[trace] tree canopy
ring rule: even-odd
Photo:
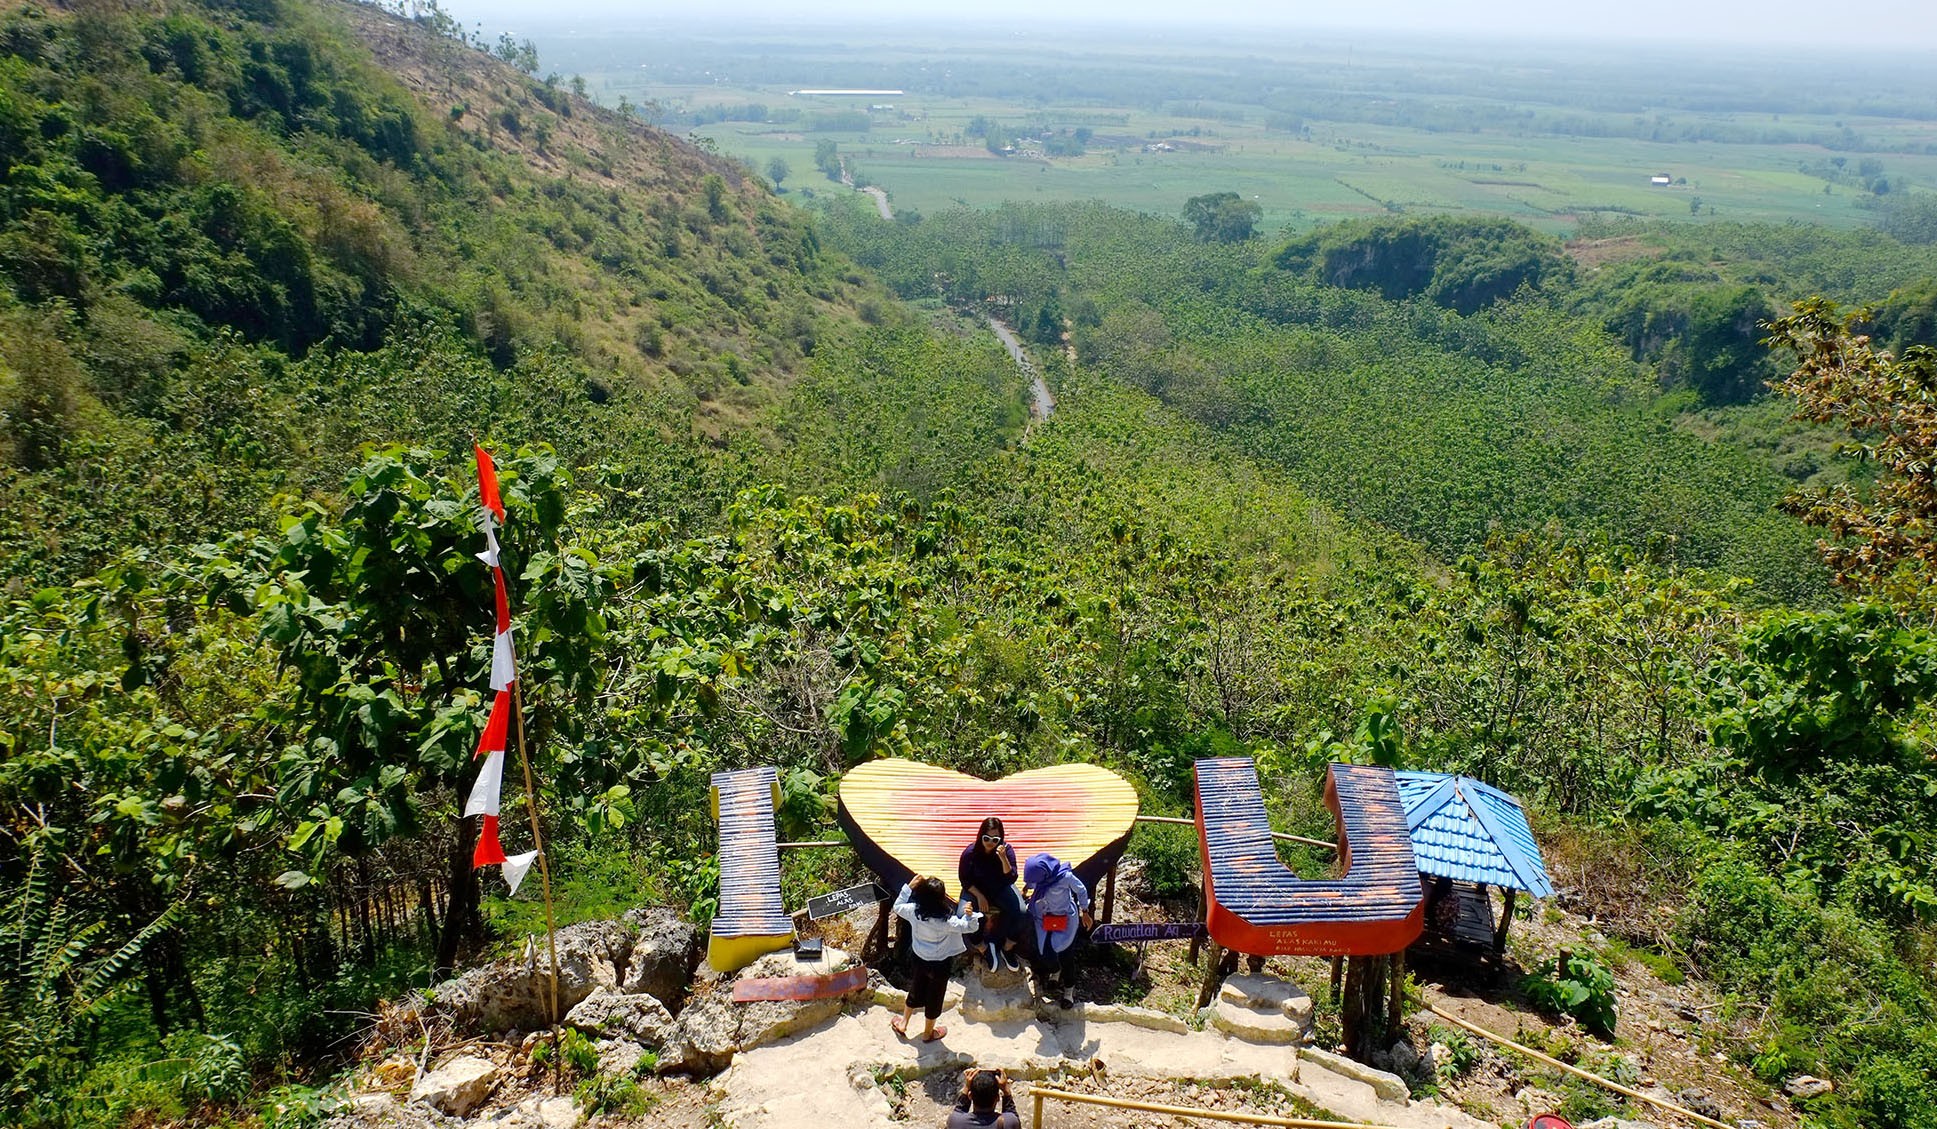
[[[1262,217],[1262,207],[1257,202],[1244,200],[1236,193],[1227,191],[1191,197],[1184,206],[1183,217],[1193,228],[1198,239],[1204,242],[1237,243],[1253,238],[1257,224]]]

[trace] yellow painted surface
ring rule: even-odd
[[[776,935],[758,935],[725,937],[717,935],[709,935],[707,950],[707,961],[717,972],[728,973],[737,971],[765,954],[787,949],[793,942],[793,933]]]

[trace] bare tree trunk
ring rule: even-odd
[[[449,860],[450,886],[442,928],[439,932],[434,962],[434,976],[439,979],[447,977],[453,969],[461,943],[475,935],[480,924],[479,887],[470,862],[478,832],[477,822],[470,818],[464,818],[459,821]]]

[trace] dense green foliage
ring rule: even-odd
[[[804,222],[734,170],[498,66],[459,43],[424,33],[398,62],[439,76],[455,104],[439,115],[361,53],[345,22],[384,18],[371,11],[266,5],[254,13],[189,5],[150,15],[88,5],[69,16],[16,7],[0,24],[0,345],[0,574],[76,576],[157,529],[174,539],[216,535],[255,517],[274,491],[336,484],[360,442],[398,440],[455,447],[495,417],[513,442],[539,438],[576,452],[598,446],[632,466],[664,459],[664,437],[749,424],[855,293]],[[625,196],[617,178],[635,174],[653,189]],[[541,175],[527,161],[563,167]]]
[[[1456,219],[1444,216],[1402,220],[1377,220],[1332,225],[1281,247],[1273,261],[1278,268],[1308,276],[1327,285],[1376,291],[1392,301],[1422,296],[1439,305],[1470,315],[1524,288],[1537,289],[1549,281],[1565,282],[1571,265],[1562,255],[1559,243],[1510,220]]]
[[[1533,530],[1551,522],[1755,580],[1774,598],[1802,599],[1822,590],[1823,578],[1801,528],[1775,512],[1785,481],[1749,455],[1687,435],[1648,409],[1654,386],[1597,325],[1536,299],[1460,314],[1423,299],[1396,301],[1307,279],[1248,248],[1196,243],[1177,225],[1095,207],[1012,208],[995,213],[948,213],[909,228],[880,226],[856,209],[829,218],[838,242],[904,294],[970,301],[997,294],[1026,326],[1051,304],[1072,314],[1079,355],[1122,381],[1148,390],[1289,471],[1304,488],[1350,514],[1406,534],[1449,556],[1479,547],[1494,533]],[[1401,290],[1443,284],[1445,296],[1484,292],[1497,267],[1482,234],[1454,237],[1460,223],[1407,223],[1356,228],[1309,243],[1317,270],[1333,248],[1354,255],[1398,241],[1440,239],[1448,249],[1439,283],[1428,268]],[[1551,262],[1553,247],[1525,230],[1519,244],[1531,261]]]

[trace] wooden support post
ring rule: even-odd
[[[864,946],[863,953],[864,960],[881,961],[887,956],[887,947],[888,931],[891,913],[886,902],[876,904],[877,919]]]
[[[1208,870],[1201,878],[1198,888],[1199,899],[1197,916],[1208,923],[1209,919],[1208,912],[1209,903],[1208,882]],[[1193,965],[1198,961],[1204,933],[1192,936],[1189,949],[1189,960]]]
[[[1033,1116],[1032,1129],[1043,1129],[1044,1123],[1044,1106],[1045,1096],[1041,1090],[1032,1088],[1033,1104]]]
[[[1214,940],[1209,943],[1209,958],[1201,981],[1199,994],[1196,1006],[1200,1009],[1208,1006],[1217,993],[1223,978],[1224,949]]]
[[[1386,1029],[1388,1041],[1396,1037],[1403,1030],[1404,992],[1404,951],[1389,956],[1390,967],[1389,1000]]]
[[[1509,886],[1504,892],[1504,904],[1502,913],[1495,931],[1493,947],[1496,955],[1503,954],[1515,906],[1517,890]]]
[[[1365,1003],[1364,988],[1366,957],[1347,957],[1343,991],[1340,1005],[1342,1038],[1346,1055],[1357,1058],[1360,1053],[1360,1042],[1364,1035]]]
[[[1335,1005],[1340,1002],[1344,960],[1344,956],[1332,956],[1330,960],[1330,1000]]]
[[[1113,860],[1106,875],[1102,916],[1102,921],[1106,923],[1112,922],[1118,870],[1118,861]]]

